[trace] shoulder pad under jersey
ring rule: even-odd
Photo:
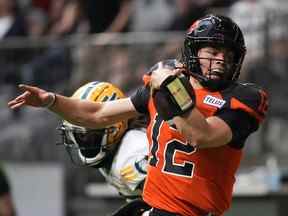
[[[252,83],[239,83],[231,89],[233,89],[230,96],[231,96],[230,107],[233,109],[240,109],[248,113],[254,117],[259,121],[262,121],[265,117],[267,112],[268,106],[268,95],[266,91],[262,88]]]

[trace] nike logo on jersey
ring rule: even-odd
[[[217,107],[218,108],[224,107],[223,106],[226,102],[226,101],[210,95],[208,95],[204,98],[203,103],[206,104]]]

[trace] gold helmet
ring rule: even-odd
[[[126,130],[128,126],[128,121],[121,121],[114,124],[110,126],[97,129],[90,129],[78,126],[70,123],[64,120],[61,125],[60,130],[62,131],[63,139],[62,141],[71,158],[74,163],[78,165],[91,166],[96,166],[105,159],[109,155],[113,154],[118,142],[119,142]],[[93,82],[90,82],[78,88],[72,96],[72,98],[97,102],[102,102],[116,100],[125,97],[124,93],[118,88],[112,84],[107,82],[101,82],[97,81]]]

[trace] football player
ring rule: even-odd
[[[149,161],[143,194],[143,199],[153,208],[144,215],[155,216],[172,215],[191,216],[222,215],[229,208],[232,198],[232,191],[235,180],[235,174],[239,166],[243,152],[243,148],[248,136],[258,129],[266,114],[268,105],[266,92],[255,84],[244,84],[237,81],[246,50],[243,34],[237,24],[228,17],[217,15],[208,15],[193,23],[185,36],[183,57],[180,61],[172,60],[160,62],[144,76],[145,83],[131,97],[103,103],[82,102],[75,100],[31,86],[23,85],[19,86],[25,92],[7,104],[13,109],[25,105],[40,107],[47,107],[53,112],[76,124],[87,127],[96,128],[140,115],[149,115],[149,124],[147,128],[147,133],[149,144]]]
[[[120,195],[124,197],[129,203],[129,209],[126,205],[112,215],[118,216],[123,215],[123,212],[128,215],[140,215],[141,209],[147,209],[147,205],[141,201],[141,196],[146,173],[148,154],[148,140],[147,142],[145,123],[142,119],[133,119],[129,121],[125,120],[120,121],[108,126],[96,129],[87,128],[76,125],[64,120],[59,128],[62,136],[62,143],[67,151],[73,163],[80,166],[84,166],[98,168],[101,173],[105,178],[107,182],[116,188]],[[71,97],[75,99],[92,101],[93,102],[101,102],[117,100],[125,97],[124,93],[112,83],[95,81],[86,84],[77,89]],[[128,212],[133,207],[133,214]]]

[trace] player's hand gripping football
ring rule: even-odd
[[[27,106],[40,107],[50,107],[55,101],[55,95],[52,93],[39,88],[38,87],[21,84],[19,86],[20,90],[24,91],[25,92],[8,102],[8,106],[12,109],[15,109],[21,107],[25,105]]]

